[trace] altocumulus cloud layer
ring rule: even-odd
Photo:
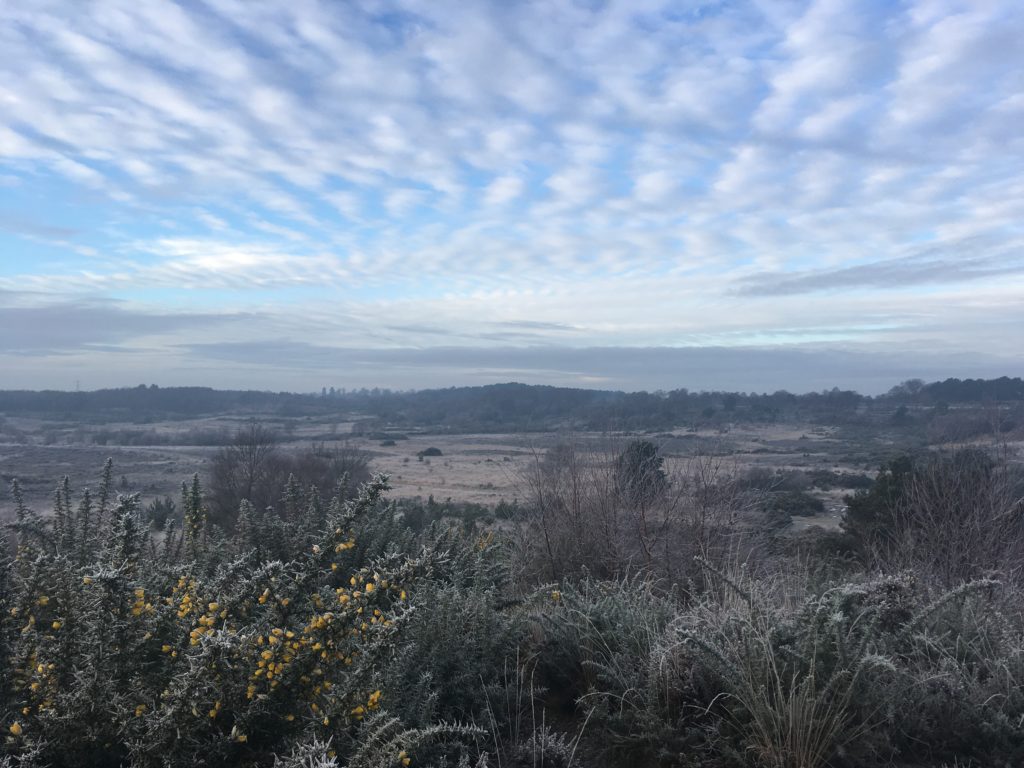
[[[803,389],[840,384],[876,392],[904,376],[1024,374],[1018,339],[1024,320],[1024,8],[1018,0],[661,2],[541,2],[153,0],[0,3],[0,386],[100,386],[140,381],[306,389],[322,385],[411,387],[514,379],[595,386]]]

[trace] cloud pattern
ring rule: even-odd
[[[63,307],[71,332],[4,346],[32,356],[39,386],[96,338],[110,342],[94,358],[132,375],[124,357],[146,350],[218,383],[225,371],[190,342],[198,326],[211,344],[307,343],[341,349],[475,349],[536,348],[821,347],[894,351],[926,348],[1000,356],[1011,349],[1024,317],[1024,10],[1017,0],[846,0],[669,2],[665,0],[494,2],[403,0],[252,2],[248,0],[40,0],[0,5],[0,294],[6,329],[32,328],[36,312],[56,323]],[[109,330],[118,312],[156,319]]]

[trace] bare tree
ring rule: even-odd
[[[231,443],[218,451],[212,459],[210,489],[214,517],[222,526],[234,522],[241,500],[247,500],[258,509],[272,504],[280,490],[272,487],[276,483],[272,478],[272,462],[278,451],[279,442],[275,433],[254,419],[250,419],[247,424],[234,435]]]
[[[529,463],[520,471],[516,480],[526,501],[519,529],[524,556],[522,561],[533,577],[558,579],[585,568],[599,577],[618,574],[621,557],[618,534],[620,511],[616,503],[614,463],[602,460],[601,453],[590,450],[577,438],[570,437],[546,451],[534,450]]]
[[[324,497],[331,496],[340,491],[342,497],[350,498],[355,496],[359,486],[370,479],[369,457],[367,453],[347,443],[328,445],[324,443],[315,443],[306,450],[287,456],[278,456],[274,462],[278,465],[278,475],[293,475],[298,482],[308,487],[316,487]]]
[[[366,453],[346,444],[332,447],[322,443],[313,445],[303,450],[284,450],[274,432],[252,419],[234,437],[231,444],[221,449],[213,458],[210,483],[211,505],[215,521],[226,528],[235,522],[241,501],[248,501],[256,511],[276,505],[282,500],[286,485],[291,487],[290,506],[296,507],[296,494],[305,498],[315,490],[323,499],[339,494],[349,497],[356,495],[359,485],[370,479],[369,459]],[[305,514],[304,500],[297,509],[289,510],[294,514]]]
[[[976,448],[962,448],[947,456],[934,455],[916,463],[908,478],[906,491],[895,500],[890,526],[874,543],[873,553],[877,563],[887,569],[909,569],[928,574],[947,587],[976,577],[996,574],[1016,581],[1024,575],[1024,503],[1021,473],[1008,449],[995,454]]]
[[[558,579],[584,570],[599,577],[615,577],[643,571],[668,581],[702,579],[694,560],[695,556],[717,563],[734,552],[742,514],[757,506],[757,494],[743,487],[736,469],[717,456],[697,455],[665,472],[658,447],[649,443],[640,450],[632,443],[607,438],[599,440],[567,439],[545,452],[536,451],[517,479],[526,503],[519,530],[526,577]]]

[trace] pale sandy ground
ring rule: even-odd
[[[336,424],[310,423],[296,419],[269,423],[283,436],[282,450],[302,450],[317,442],[329,447],[352,446],[369,452],[372,470],[389,474],[394,496],[418,496],[490,504],[516,498],[519,469],[551,445],[552,435],[506,435],[412,436],[386,448],[380,441],[351,434],[352,422],[341,421]],[[0,435],[0,475],[4,487],[0,491],[0,515],[9,515],[12,505],[8,490],[10,479],[18,478],[27,502],[40,512],[50,508],[54,487],[67,474],[73,490],[97,487],[103,464],[109,456],[114,459],[115,485],[121,490],[121,476],[127,481],[122,489],[141,493],[144,501],[167,494],[177,499],[181,483],[197,472],[206,478],[216,447],[197,445],[170,446],[156,445],[129,446],[95,445],[90,440],[98,427],[34,422],[28,419],[6,419],[7,426],[19,430],[16,443],[9,433]],[[237,429],[244,419],[223,418],[139,425],[107,424],[103,429],[151,430],[159,434],[187,435],[192,430]],[[417,453],[428,447],[440,448],[444,455],[418,460]]]
[[[553,443],[572,440],[594,451],[611,455],[633,436],[585,434],[529,434],[409,435],[385,447],[379,437],[372,439],[353,434],[351,419],[322,420],[277,418],[263,422],[283,436],[283,450],[299,450],[316,442],[357,447],[370,453],[372,470],[389,474],[395,497],[430,497],[491,505],[523,496],[521,473]],[[144,502],[164,494],[177,498],[181,483],[197,471],[204,478],[216,448],[199,445],[102,446],[91,443],[98,429],[145,431],[177,436],[225,430],[228,434],[246,422],[245,416],[134,424],[87,425],[6,418],[0,431],[0,474],[6,487],[11,477],[19,477],[28,502],[41,512],[49,509],[55,483],[68,474],[73,490],[96,486],[105,459],[112,456],[115,463],[115,484],[142,494]],[[669,473],[682,469],[696,452],[721,456],[725,471],[739,471],[755,466],[777,469],[826,468],[860,472],[865,468],[841,465],[834,456],[844,447],[827,428],[782,424],[697,431],[679,430],[643,436],[661,446]],[[840,490],[827,498],[828,515],[794,521],[796,525],[837,525],[842,506]],[[6,489],[0,493],[0,515],[10,514],[11,501]],[[443,456],[418,459],[417,454],[430,446],[441,449]]]
[[[503,499],[511,500],[521,495],[519,474],[538,454],[543,452],[548,441],[541,436],[479,435],[435,436],[411,435],[408,440],[398,440],[394,446],[383,447],[376,440],[354,439],[351,444],[371,452],[373,470],[389,474],[393,495],[405,497],[433,495],[439,502],[448,499],[492,505]],[[419,459],[417,453],[431,447],[440,449],[443,455]]]

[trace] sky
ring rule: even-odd
[[[32,0],[0,3],[0,388],[90,389],[146,383],[303,391],[323,386],[417,388],[512,381],[614,389],[816,390],[836,386],[878,393],[906,378],[1024,375],[1024,4],[1018,0],[777,0],[665,2],[661,0],[287,0]]]

